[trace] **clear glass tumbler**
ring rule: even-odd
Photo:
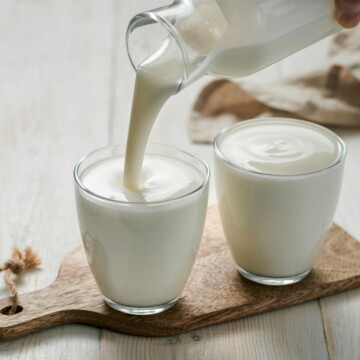
[[[158,156],[177,161],[196,172],[201,180],[197,188],[181,196],[153,202],[136,202],[120,201],[100,196],[82,184],[88,170],[109,159],[116,157],[124,157],[125,145],[108,147],[96,150],[79,161],[74,170],[76,203],[81,234],[88,261],[97,284],[107,304],[115,309],[129,314],[142,315],[156,314],[169,308],[175,304],[184,288],[192,268],[202,235],[207,207],[209,176],[209,168],[205,163],[192,155],[173,147],[160,144],[149,144],[145,156],[145,161],[148,156]]]
[[[345,143],[333,132],[321,126],[300,120],[270,118],[245,121],[230,127],[218,134],[214,142],[215,164],[215,180],[221,218],[224,232],[239,273],[250,280],[267,285],[285,285],[294,283],[304,278],[311,270],[315,258],[319,251],[333,220],[341,188],[346,151]],[[246,161],[241,165],[238,161],[237,144],[244,147]],[[335,149],[333,158],[331,151],[328,152],[316,146],[319,141],[324,141],[328,149]],[[252,165],[266,170],[260,171],[250,167]],[[237,143],[228,143],[232,139],[236,139]],[[286,127],[286,133],[281,131]],[[290,165],[289,159],[294,159]],[[321,149],[316,153],[314,149]]]

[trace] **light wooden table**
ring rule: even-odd
[[[130,17],[140,11],[153,8],[166,3],[160,0],[1,0],[0,5],[0,261],[8,259],[13,244],[33,246],[39,252],[43,262],[42,269],[24,276],[17,284],[21,293],[43,288],[54,280],[61,260],[65,254],[80,243],[73,197],[72,169],[76,161],[91,150],[109,143],[125,142],[131,100],[134,75],[127,58],[124,42],[125,30]],[[60,326],[15,340],[0,344],[0,359],[246,359],[334,359],[347,360],[360,358],[360,289],[293,307],[198,330],[169,338],[146,338],[130,336],[81,325]],[[212,167],[212,150],[210,145],[192,145],[188,138],[186,128],[191,107],[199,90],[210,79],[204,79],[171,99],[162,112],[153,132],[152,140],[177,145],[190,151],[205,159]],[[360,240],[360,131],[338,131],[348,144],[348,157],[343,190],[335,221]],[[248,81],[269,81],[322,65],[328,40],[311,47],[251,77]],[[0,283],[0,298],[7,296],[6,288]],[[215,203],[213,185],[209,203]]]

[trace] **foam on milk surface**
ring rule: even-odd
[[[140,178],[141,185],[139,189],[128,189],[122,185],[123,180],[124,156],[113,157],[98,163],[94,166],[87,170],[83,177],[83,185],[97,195],[114,200],[129,202],[153,202],[171,200],[185,195],[197,189],[204,181],[203,177],[196,168],[180,160],[159,155],[147,155],[144,162]]]
[[[337,161],[340,155],[341,150],[338,142],[324,130],[320,128],[315,130],[313,127],[301,122],[287,123],[280,121],[272,121],[270,119],[268,124],[260,124],[255,122],[246,126],[242,126],[240,131],[232,131],[221,139],[219,148],[224,158],[235,165],[253,171],[267,174],[280,175],[290,175],[303,174],[312,172],[327,168]]]

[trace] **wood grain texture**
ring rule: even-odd
[[[316,300],[304,304],[241,319],[202,328],[181,334],[167,337],[152,337],[148,338],[126,335],[110,331],[102,331],[100,354],[101,359],[113,360],[120,359],[134,360],[141,359],[147,360],[158,359],[169,360],[173,359],[202,360],[217,360],[221,359],[232,360],[246,359],[251,360],[295,360],[314,359],[319,360],[328,359],[326,346],[323,340],[323,334],[321,317]]]
[[[2,262],[10,256],[13,244],[22,247],[29,245],[38,251],[42,261],[42,268],[17,279],[17,287],[21,293],[43,288],[55,280],[63,256],[80,243],[79,233],[74,202],[72,171],[76,161],[94,148],[105,145],[108,139],[107,128],[109,114],[110,62],[112,47],[112,0],[48,0],[44,1],[34,0],[19,1],[13,0],[2,0],[0,4],[0,256]],[[72,325],[65,328],[61,326],[44,333],[39,333],[17,340],[0,344],[0,356],[1,360],[14,359],[97,359],[100,333],[98,328],[76,325]],[[0,298],[8,296],[8,291],[1,281]]]
[[[319,300],[324,324],[324,333],[326,336],[328,346],[329,356],[330,360],[339,359],[360,359],[360,289],[351,291]],[[346,142],[348,149],[342,192],[335,220],[343,227],[347,229],[356,239],[360,239],[360,188],[359,184],[360,174],[360,131],[336,130]],[[360,256],[357,261],[360,263]]]
[[[271,287],[253,283],[239,276],[236,271],[222,233],[217,207],[213,206],[209,208],[201,247],[190,279],[178,303],[171,309],[159,315],[142,317],[123,314],[112,309],[105,304],[98,290],[88,267],[83,250],[79,247],[66,256],[61,266],[57,280],[50,286],[37,292],[22,295],[20,300],[24,310],[18,314],[10,316],[4,315],[0,316],[0,339],[7,340],[55,325],[67,323],[82,323],[130,334],[148,336],[167,336],[215,324],[285,307],[350,289],[360,285],[360,244],[338,226],[333,224],[321,253],[316,262],[313,270],[309,276],[297,284],[281,287]],[[3,299],[0,303],[0,311],[7,305],[7,301]]]

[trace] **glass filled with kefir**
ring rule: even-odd
[[[306,121],[278,118],[268,118],[245,121],[230,127],[218,134],[214,142],[216,188],[223,229],[238,270],[241,275],[255,282],[271,285],[284,285],[294,283],[302,279],[310,272],[315,258],[319,251],[333,220],[341,188],[346,150],[344,142],[333,132],[323,127]]]
[[[207,206],[209,177],[209,169],[205,163],[192,155],[173,147],[159,144],[148,144],[140,175],[140,187],[132,189],[123,185],[125,154],[125,146],[113,146],[96,150],[78,162],[74,171],[76,201],[79,225],[87,259],[97,284],[107,303],[112,307],[125,313],[139,315],[155,314],[163,311],[175,304],[185,286],[195,259],[203,230]]]

